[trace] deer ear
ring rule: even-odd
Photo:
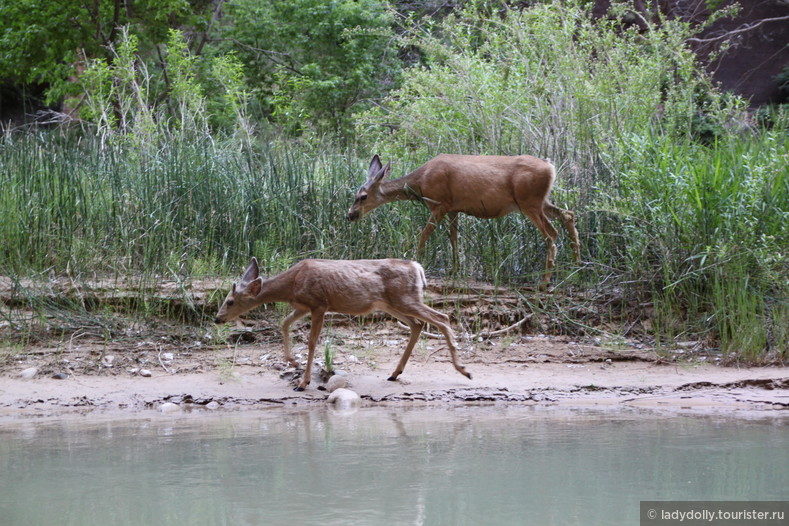
[[[250,295],[256,296],[260,293],[263,279],[259,277],[249,283],[246,290]]]
[[[254,256],[244,273],[241,279],[241,283],[248,283],[255,279],[259,276],[259,267],[257,259]]]
[[[369,176],[368,181],[368,185],[373,185],[378,183],[388,175],[391,169],[391,162],[388,162],[385,168],[379,168],[378,172]]]
[[[373,179],[378,173],[381,169],[382,165],[379,157],[376,153],[372,158],[368,172],[368,179]]]
[[[390,173],[391,169],[391,161],[388,161],[382,172],[382,174],[380,178],[381,179],[388,177]]]
[[[378,173],[370,176],[370,185],[378,184],[387,176],[392,169],[392,163],[388,162],[385,167],[378,170]]]

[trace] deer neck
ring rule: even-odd
[[[381,194],[387,202],[399,200],[422,200],[421,191],[416,178],[413,173],[397,179],[381,182],[380,189]]]
[[[257,295],[256,300],[259,304],[279,302],[288,302],[292,299],[293,283],[290,275],[287,271],[280,274],[264,280],[259,294]]]

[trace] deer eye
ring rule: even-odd
[[[361,196],[360,195],[360,200],[362,201],[366,200],[368,196],[366,194]]]
[[[227,306],[232,306],[234,304],[234,300],[229,300],[226,302]]]

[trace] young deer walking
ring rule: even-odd
[[[576,262],[580,262],[580,246],[574,212],[556,207],[548,198],[555,178],[555,168],[550,162],[530,156],[474,156],[441,154],[406,176],[392,180],[385,180],[391,171],[391,162],[383,168],[377,153],[370,163],[367,180],[358,191],[346,218],[353,222],[381,205],[398,200],[421,200],[430,209],[431,217],[422,232],[418,243],[417,256],[421,255],[425,242],[445,216],[449,219],[450,240],[455,260],[457,260],[457,214],[462,213],[484,219],[499,218],[518,211],[528,217],[545,236],[547,247],[545,272],[542,279],[541,288],[547,287],[555,264],[557,231],[548,220],[559,219],[570,236]]]
[[[393,259],[373,260],[303,260],[282,273],[267,279],[259,276],[259,264],[253,257],[240,281],[234,284],[216,316],[216,323],[227,322],[265,303],[288,302],[294,309],[281,325],[286,360],[296,367],[297,363],[292,356],[288,331],[292,323],[310,314],[312,320],[308,343],[308,355],[306,368],[296,391],[303,391],[310,381],[315,350],[326,312],[360,315],[382,310],[408,325],[411,332],[404,354],[388,380],[395,381],[402,372],[426,323],[433,325],[444,334],[454,368],[470,380],[471,376],[457,361],[455,340],[447,316],[425,305],[422,300],[426,282],[423,268],[417,262]]]

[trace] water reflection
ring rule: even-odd
[[[344,415],[323,409],[246,412],[218,416],[190,415],[121,421],[90,422],[16,423],[0,428],[0,515],[3,525],[62,524],[88,525],[189,524],[360,524],[524,524],[545,525],[638,524],[639,500],[698,499],[779,500],[788,498],[789,466],[783,453],[789,445],[785,418],[738,420],[717,417],[645,416],[637,411],[624,413],[517,407],[371,408]]]

